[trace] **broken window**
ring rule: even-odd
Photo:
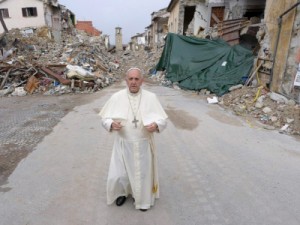
[[[23,17],[36,17],[37,15],[37,8],[35,7],[30,7],[26,8],[22,8],[22,11]]]
[[[9,12],[7,8],[1,8],[0,11],[1,15],[2,13],[2,18],[9,18]]]
[[[210,23],[210,27],[212,27],[216,24],[223,21],[224,17],[224,15],[225,7],[212,7],[211,18]]]
[[[188,27],[192,20],[193,20],[196,9],[196,6],[187,6],[185,7],[184,16],[183,34],[186,35],[186,31],[188,30]]]

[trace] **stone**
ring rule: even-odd
[[[272,122],[275,122],[279,119],[275,116],[271,116],[270,119]]]
[[[242,84],[238,84],[238,85],[233,86],[229,88],[229,91],[233,91],[241,88],[244,86]]]
[[[15,88],[14,92],[11,94],[14,96],[21,96],[19,97],[24,96],[28,93],[24,90],[24,87],[19,87]]]
[[[277,129],[273,126],[268,125],[264,125],[263,128],[267,130],[274,130]]]
[[[266,108],[263,108],[263,112],[267,114],[272,112],[272,109],[268,107],[264,107]]]
[[[294,106],[296,105],[296,102],[294,100],[290,99],[289,101],[288,99],[287,105]]]
[[[180,90],[181,89],[178,85],[178,83],[174,83],[173,86],[174,89],[176,90]]]
[[[278,105],[277,108],[277,110],[283,112],[285,110],[286,106],[287,105]]]
[[[236,107],[235,105],[233,109],[235,113],[239,115],[240,114],[241,114],[245,113],[246,107],[243,105],[236,105]]]
[[[278,102],[279,103],[283,103],[287,104],[288,103],[288,99],[285,97],[279,94],[272,92],[268,94],[270,98],[274,101]]]
[[[12,86],[9,87],[5,89],[1,90],[0,91],[0,97],[2,97],[10,94],[14,92],[15,88]]]
[[[295,121],[293,120],[295,119],[286,118],[286,122],[289,124]]]
[[[256,79],[254,79],[251,83],[252,88],[253,87],[257,87],[258,85],[258,83]]]
[[[279,132],[282,133],[286,132],[288,130],[289,126],[289,124],[284,124],[286,125],[282,126]]]
[[[262,103],[263,103],[264,100],[266,96],[265,95],[261,95],[257,100],[257,102]]]
[[[260,109],[263,108],[264,104],[260,102],[256,102],[255,107]]]
[[[280,121],[278,121],[273,124],[273,125],[277,127],[280,127],[281,125]]]
[[[204,95],[206,93],[207,89],[201,89],[200,92],[201,95]]]

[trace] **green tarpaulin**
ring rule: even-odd
[[[194,90],[208,89],[220,96],[227,92],[231,86],[242,83],[248,76],[252,67],[254,57],[251,51],[244,48],[238,45],[231,46],[221,39],[215,40],[202,39],[169,33],[167,37],[165,46],[159,62],[156,67],[156,70],[166,70],[166,78],[173,82],[178,82],[180,87],[185,89]]]

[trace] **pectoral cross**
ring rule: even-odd
[[[134,115],[134,120],[131,122],[135,124],[135,128],[137,128],[137,124],[139,121],[139,119],[138,121]]]

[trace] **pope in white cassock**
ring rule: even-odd
[[[161,132],[165,129],[167,116],[155,94],[140,88],[143,82],[143,78],[141,70],[137,68],[130,68],[126,74],[126,78],[127,88],[112,95],[104,106],[99,114],[102,119],[102,124],[106,130],[115,133],[115,137],[109,170],[107,184],[107,203],[111,204],[115,201],[118,206],[122,206],[130,194],[134,199],[135,208],[145,211],[154,205],[155,198],[159,198],[159,187],[157,169],[156,151],[153,134],[155,132]]]

